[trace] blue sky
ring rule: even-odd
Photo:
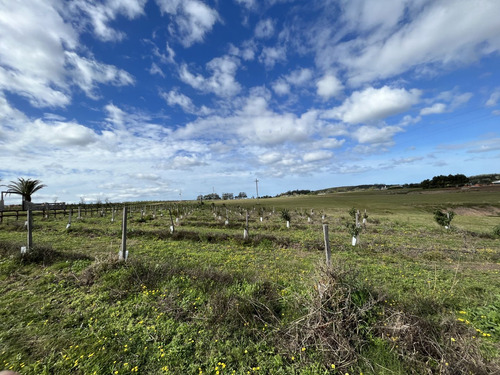
[[[192,199],[200,194],[232,192],[255,195],[255,178],[259,178],[259,195],[272,195],[292,189],[318,189],[342,185],[419,182],[438,174],[475,174],[499,172],[500,158],[500,2],[496,0],[261,0],[102,0],[0,0],[0,177],[4,184],[19,177],[40,179],[48,186],[34,195],[34,201],[58,201],[75,202]]]

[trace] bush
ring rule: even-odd
[[[497,225],[493,230],[493,235],[499,237],[500,237],[500,225]]]
[[[284,209],[282,210],[281,211],[281,218],[286,221],[290,221],[291,220],[291,216],[289,211],[288,209]]]
[[[453,211],[443,212],[440,210],[436,210],[434,213],[434,218],[439,225],[445,227],[449,227],[453,218],[455,214]]]

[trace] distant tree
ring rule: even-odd
[[[245,192],[241,192],[235,197],[238,199],[242,199],[247,198],[247,194]]]
[[[222,198],[216,193],[212,193],[210,194],[204,195],[203,198],[205,200],[219,200]]]
[[[421,187],[425,189],[434,188],[443,188],[448,187],[463,186],[469,182],[469,178],[462,174],[451,175],[446,176],[444,175],[434,176],[431,180],[427,179],[421,182]]]
[[[222,199],[225,200],[230,200],[234,199],[234,194],[232,193],[223,193],[222,195]]]
[[[14,182],[13,180],[8,186],[8,192],[22,195],[24,201],[31,202],[31,196],[36,192],[46,186],[40,182],[42,181],[37,180],[18,178],[18,181]]]

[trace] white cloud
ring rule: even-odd
[[[332,97],[337,97],[341,94],[344,87],[340,80],[332,74],[325,74],[321,79],[316,82],[317,90],[317,94],[321,96],[324,100],[329,99]]]
[[[29,128],[26,128],[26,134],[21,136],[26,141],[33,143],[41,142],[46,145],[59,146],[86,146],[96,142],[98,138],[95,132],[87,127],[73,122],[58,122],[60,121],[46,123],[41,120],[35,120]]]
[[[70,25],[66,23],[51,2],[31,1],[27,0],[22,2],[14,1],[2,2],[0,22],[0,89],[15,92],[28,99],[33,106],[41,107],[46,106],[63,106],[70,102],[69,88],[65,80],[65,48],[75,48],[78,43],[78,35]]]
[[[496,90],[491,94],[489,98],[485,104],[487,107],[491,107],[496,106],[500,98],[500,90]]]
[[[340,140],[336,138],[323,138],[319,140],[314,142],[313,141],[312,147],[318,149],[322,148],[323,149],[333,149],[340,148],[345,142],[344,138]],[[344,135],[348,134],[346,133],[347,134],[342,134]]]
[[[157,74],[164,78],[165,78],[165,75],[161,69],[157,64],[153,62],[149,70],[149,73],[153,75]]]
[[[266,19],[258,22],[255,28],[255,37],[260,38],[267,38],[271,37],[274,33],[274,24],[272,20],[273,19]]]
[[[433,100],[437,100],[437,102],[430,106],[421,109],[420,114],[421,115],[441,114],[442,113],[451,112],[469,101],[472,97],[472,93],[461,93],[456,89],[442,92]]]
[[[206,92],[211,92],[222,97],[227,97],[235,95],[241,90],[241,85],[234,79],[239,65],[239,60],[231,56],[223,56],[211,60],[206,66],[207,70],[212,72],[211,76],[207,78],[199,74],[194,74],[189,71],[187,65],[182,65],[180,69],[180,79],[184,82],[201,91]]]
[[[359,143],[364,144],[385,145],[383,146],[393,145],[393,136],[403,130],[402,128],[395,126],[388,126],[380,127],[370,126],[364,125],[355,130],[352,134],[352,137],[356,139]]]
[[[276,94],[281,95],[285,95],[290,94],[291,86],[304,86],[310,83],[313,74],[311,70],[306,68],[302,68],[293,71],[289,74],[280,78],[276,81],[272,83],[272,87]]]
[[[103,3],[97,3],[86,0],[74,0],[70,5],[70,7],[78,9],[86,13],[90,20],[92,32],[100,39],[106,41],[115,41],[123,39],[125,37],[125,33],[114,29],[108,25],[110,23],[115,20],[118,15],[123,15],[130,19],[133,19],[144,14],[144,6],[147,0],[108,0]],[[81,18],[81,13],[77,13],[75,17]]]
[[[312,78],[313,74],[311,70],[307,68],[303,68],[292,71],[286,78],[285,78],[288,83],[298,86],[302,86],[308,84]]]
[[[264,145],[281,144],[287,142],[303,142],[308,140],[310,136],[316,130],[318,113],[314,111],[306,112],[299,117],[291,113],[279,114],[272,111],[268,108],[266,99],[262,97],[257,96],[248,98],[246,105],[239,113],[240,124],[238,130],[239,135],[244,137],[245,141]]]
[[[446,110],[446,105],[442,103],[436,103],[431,106],[432,107],[427,107],[423,108],[420,112],[420,115],[424,115],[437,114],[444,113]]]
[[[277,62],[286,62],[286,49],[283,47],[264,47],[259,57],[259,61],[265,65],[267,69],[272,69]]]
[[[128,85],[133,83],[133,78],[126,72],[111,65],[103,64],[90,57],[83,57],[76,52],[78,45],[78,33],[62,15],[67,11],[57,0],[43,2],[28,0],[21,2],[8,2],[3,6],[0,21],[0,89],[16,93],[28,99],[31,105],[37,107],[58,107],[68,105],[71,101],[72,84],[79,86],[89,97],[96,98],[96,84]],[[117,9],[124,9],[133,2],[115,1],[113,6]]]
[[[166,13],[171,15],[175,23],[175,28],[170,28],[171,33],[177,36],[180,43],[189,48],[194,43],[203,41],[206,34],[212,29],[214,25],[219,19],[217,11],[211,8],[199,0],[156,0],[162,14]]]
[[[134,84],[134,78],[124,70],[118,69],[114,66],[105,64],[79,56],[73,52],[66,52],[67,62],[72,68],[72,75],[74,83],[78,85],[90,98],[97,98],[97,94],[95,92],[96,83],[108,83],[117,86],[122,86]]]
[[[273,164],[283,159],[283,155],[281,153],[274,151],[273,151],[258,156],[258,159],[261,164],[269,165],[267,164]]]
[[[257,6],[257,1],[255,0],[236,0],[236,2],[244,6],[248,9],[255,9]]]
[[[164,169],[191,169],[192,167],[203,166],[208,164],[202,160],[200,160],[197,156],[193,155],[185,156],[176,156],[171,160],[167,162],[163,162],[160,166]]]
[[[275,81],[272,85],[272,87],[276,94],[281,95],[286,95],[290,93],[290,85],[283,80],[277,80],[279,81]]]
[[[356,91],[352,93],[350,97],[345,100],[341,106],[333,108],[332,110],[325,112],[324,117],[338,119],[346,123],[355,124],[379,120],[402,112],[409,109],[413,105],[418,103],[422,91],[415,89],[408,91],[405,89],[393,88],[385,86],[379,89],[371,87],[367,88],[362,91]]]
[[[316,51],[316,62],[322,69],[330,69],[339,66],[346,70],[349,84],[354,86],[396,76],[413,69],[424,72],[439,67],[468,63],[486,55],[500,51],[500,24],[496,16],[500,13],[500,2],[493,0],[485,0],[477,2],[461,0],[409,1],[395,0],[382,4],[367,0],[358,0],[343,2],[341,20],[337,22],[330,22],[332,14],[327,11],[321,20],[317,20],[308,38]]]
[[[322,150],[318,150],[320,151],[315,151],[304,154],[303,159],[306,162],[314,162],[326,160],[330,159],[333,155],[331,152]]]
[[[189,113],[193,113],[195,111],[195,107],[191,99],[187,96],[181,93],[176,90],[172,90],[167,93],[163,91],[160,95],[167,101],[168,105],[173,106],[178,105],[185,111]]]

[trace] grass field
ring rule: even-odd
[[[66,230],[67,218],[35,218],[34,250],[22,258],[19,249],[26,244],[25,222],[7,218],[0,226],[0,369],[12,369],[24,374],[282,374],[492,374],[500,372],[500,239],[493,232],[500,223],[500,188],[477,190],[406,190],[366,191],[257,200],[193,203],[171,206],[179,221],[171,234],[169,212],[160,203],[155,218],[150,208],[143,217],[137,210],[128,221],[128,261],[117,261],[121,235],[121,221],[110,222],[110,216],[74,218],[70,230]],[[346,224],[352,221],[348,212],[353,206],[369,216],[358,245],[353,248]],[[439,226],[432,217],[436,208],[455,210],[456,214],[449,231]],[[322,224],[328,223],[333,264],[326,268]],[[292,217],[289,230],[279,212],[286,208]],[[246,209],[249,213],[249,239],[243,240]]]

